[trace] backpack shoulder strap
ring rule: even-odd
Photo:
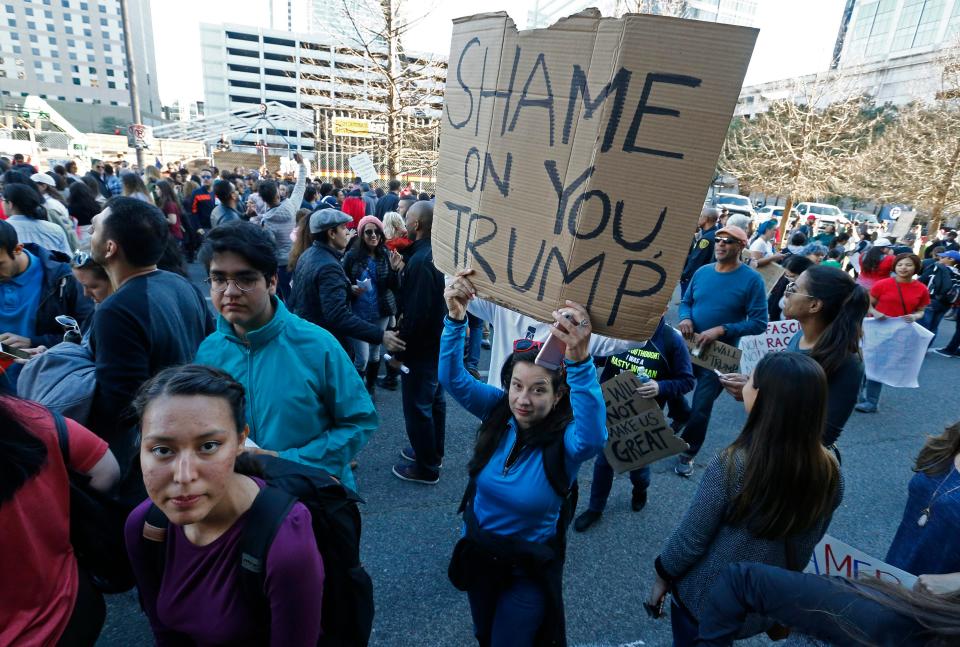
[[[547,479],[554,490],[561,499],[566,499],[570,492],[570,485],[565,462],[565,451],[562,433],[556,440],[543,447],[543,465]]]
[[[159,588],[165,568],[166,547],[169,525],[169,520],[163,512],[156,505],[151,503],[144,520],[141,536],[141,545],[146,566],[145,571],[154,579],[155,587]]]
[[[57,433],[59,446],[65,465],[69,470],[70,460],[69,438],[65,420],[62,415],[52,409],[48,409],[52,416]]]
[[[264,586],[267,554],[279,529],[297,500],[294,496],[277,487],[268,486],[261,489],[248,512],[247,522],[242,533],[240,543],[241,554],[240,573],[240,585],[243,593],[250,601],[265,600]],[[256,608],[270,608],[262,603]]]

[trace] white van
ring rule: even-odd
[[[836,226],[845,225],[849,225],[850,221],[844,215],[840,208],[834,205],[810,202],[801,202],[796,207],[796,211],[800,216],[800,220],[801,224],[805,222],[810,215],[814,215],[817,219],[817,229],[822,230],[825,225],[830,224]]]

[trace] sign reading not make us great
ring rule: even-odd
[[[543,321],[552,321],[552,312],[568,298],[588,306],[595,331],[622,338],[647,339],[654,331],[680,273],[747,68],[757,31],[744,27],[648,15],[629,15],[622,19],[600,18],[597,10],[587,10],[546,29],[519,32],[504,12],[455,19],[445,94],[433,236],[435,265],[448,274],[472,266],[479,295]]]

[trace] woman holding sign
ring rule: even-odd
[[[864,370],[860,350],[860,341],[862,337],[862,322],[869,304],[867,291],[847,274],[835,268],[813,265],[804,270],[795,280],[787,283],[784,293],[783,318],[798,320],[801,331],[789,342],[787,350],[807,354],[823,368],[827,378],[827,417],[823,440],[824,446],[834,446],[855,406]],[[749,376],[741,374],[727,374],[719,380],[736,399],[742,399],[742,388],[749,380]]]
[[[671,618],[675,646],[692,645],[696,638],[704,602],[718,576],[730,563],[750,561],[802,571],[823,535],[842,497],[843,481],[837,460],[821,443],[826,417],[826,377],[818,362],[797,352],[770,353],[760,360],[749,383],[743,389],[743,399],[748,418],[738,438],[711,462],[686,513],[655,562],[656,578],[647,603],[648,612],[659,618],[666,594],[672,591]],[[756,616],[747,619],[741,638],[770,630],[772,623]],[[792,402],[792,407],[783,407],[782,402]]]
[[[443,291],[448,310],[441,341],[439,379],[443,386],[463,407],[482,420],[469,468],[470,482],[461,505],[464,521],[463,537],[457,544],[448,570],[452,584],[468,593],[475,634],[481,646],[565,644],[562,593],[562,580],[566,529],[576,505],[575,479],[580,465],[596,455],[606,442],[605,407],[595,368],[587,351],[592,324],[584,308],[570,301],[554,313],[555,321],[552,335],[567,345],[561,367],[553,371],[534,363],[543,344],[530,339],[518,339],[501,371],[502,390],[477,380],[464,368],[463,355],[467,304],[476,294],[466,269]]]

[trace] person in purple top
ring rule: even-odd
[[[143,605],[158,645],[269,645],[289,647],[315,645],[322,633],[320,611],[325,571],[311,525],[311,515],[303,503],[294,504],[272,542],[266,561],[265,594],[269,607],[269,627],[256,621],[264,615],[243,596],[239,583],[240,541],[247,513],[265,482],[234,471],[238,456],[244,452],[248,429],[244,421],[244,388],[223,371],[195,364],[165,369],[143,386],[134,404],[141,421],[140,459],[149,499],[135,509],[126,521],[125,540]],[[152,502],[170,519],[162,579],[154,574],[140,534],[146,535],[145,518]]]

